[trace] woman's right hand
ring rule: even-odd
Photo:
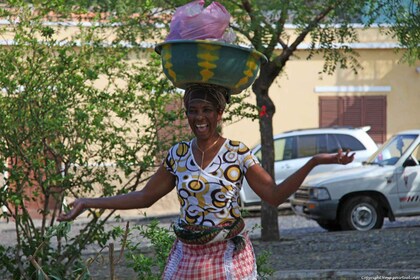
[[[57,219],[59,222],[68,221],[74,220],[74,219],[86,210],[86,200],[88,199],[80,198],[82,199],[77,199],[73,202],[69,204],[70,211],[61,213]]]

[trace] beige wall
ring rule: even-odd
[[[420,106],[420,73],[416,72],[416,67],[420,67],[420,60],[416,65],[410,66],[404,63],[400,63],[401,53],[395,53],[396,41],[378,28],[372,28],[368,29],[358,28],[357,32],[360,42],[352,45],[360,55],[358,59],[363,68],[356,75],[349,69],[339,69],[331,76],[318,74],[322,69],[324,62],[322,57],[316,56],[306,61],[307,51],[300,49],[296,54],[287,64],[284,71],[271,87],[270,95],[276,106],[276,113],[274,117],[274,134],[293,129],[313,127],[319,127],[319,117],[318,100],[319,96],[346,96],[383,95],[387,96],[387,137],[401,130],[416,128],[420,128],[420,115],[419,110]],[[243,120],[224,127],[223,132],[226,137],[243,141],[249,146],[253,146],[259,142],[260,137],[258,121]],[[316,93],[315,88],[322,86],[388,86],[392,89],[388,92],[330,92]],[[78,26],[69,26],[59,37],[64,38],[77,32]],[[255,98],[252,92],[248,101],[255,103]],[[10,32],[3,39],[12,39]],[[294,29],[288,29],[292,39]],[[108,33],[110,39],[114,36]]]
[[[397,53],[393,47],[396,43],[381,33],[375,28],[367,31],[359,30],[362,44],[358,44],[359,62],[363,68],[356,75],[350,69],[337,69],[334,75],[318,74],[322,69],[324,61],[322,57],[316,56],[310,60],[306,60],[307,52],[303,50],[298,51],[296,56],[287,63],[284,73],[276,80],[270,90],[270,95],[276,106],[276,113],[273,120],[274,126],[274,134],[293,129],[313,127],[319,127],[319,111],[318,102],[319,96],[348,96],[383,95],[387,96],[387,138],[396,132],[408,129],[420,128],[420,73],[416,72],[416,67],[420,67],[420,60],[416,65],[410,66],[405,63],[400,62],[401,53]],[[223,130],[226,137],[241,140],[251,147],[260,140],[258,121],[243,120],[233,125],[225,126]],[[364,91],[344,92],[328,92],[316,93],[315,88],[321,86],[342,86],[351,87],[388,86],[392,89],[388,92],[368,92]],[[255,97],[251,95],[251,99],[255,104]]]

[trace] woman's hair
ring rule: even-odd
[[[184,94],[184,106],[187,111],[189,107],[189,103],[194,100],[201,100],[210,103],[219,111],[224,111],[226,105],[230,100],[230,94],[228,89],[223,87],[214,85],[206,84],[194,84],[187,87]]]

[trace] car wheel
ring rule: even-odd
[[[337,221],[333,220],[316,220],[319,226],[326,230],[331,231],[337,231],[341,230],[341,226],[340,225]]]
[[[350,199],[344,202],[342,209],[339,216],[339,222],[343,230],[352,230],[365,231],[373,229],[378,229],[382,227],[384,219],[384,216],[381,210],[377,201],[372,198],[368,196],[357,196]]]

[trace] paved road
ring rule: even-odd
[[[420,217],[402,218],[393,223],[386,221],[383,229],[366,232],[347,231],[337,232],[328,232],[319,227],[315,222],[292,215],[279,217],[281,241],[277,242],[263,242],[256,240],[252,241],[257,255],[264,251],[269,251],[271,254],[270,265],[276,271],[271,279],[395,279],[420,279]]]
[[[383,229],[367,232],[348,231],[344,232],[328,232],[319,227],[315,222],[293,215],[279,216],[281,240],[277,242],[263,242],[259,240],[260,231],[258,227],[259,217],[247,218],[247,225],[250,229],[258,225],[251,234],[256,254],[260,255],[264,251],[270,252],[270,259],[269,266],[275,273],[266,279],[360,279],[364,280],[391,279],[420,279],[420,217],[403,218],[393,223],[385,222]],[[117,274],[120,279],[133,279],[134,275],[120,266]],[[94,279],[103,279],[104,275],[94,273]],[[101,268],[106,272],[106,265]]]
[[[269,279],[403,279],[420,279],[420,217],[402,218],[393,223],[386,221],[383,229],[366,232],[347,231],[343,232],[328,232],[319,227],[315,222],[293,215],[279,216],[279,221],[281,240],[276,242],[263,242],[259,241],[260,231],[258,226],[260,222],[259,217],[246,218],[248,228],[254,228],[251,234],[256,254],[260,255],[263,251],[267,251],[271,254],[269,266],[276,272]],[[13,242],[13,232],[10,226],[0,223],[0,243]],[[92,270],[94,279],[109,279],[107,275],[108,270],[106,264],[102,267],[97,267]],[[134,279],[134,274],[122,266],[117,266],[118,279]],[[161,226],[169,226],[171,219],[162,219]],[[83,221],[74,224],[75,231],[83,225]],[[143,222],[139,219],[131,220],[131,225]],[[97,248],[91,247],[89,252],[95,252]],[[110,228],[116,224],[109,224]],[[385,278],[387,277],[400,277],[398,278]]]

